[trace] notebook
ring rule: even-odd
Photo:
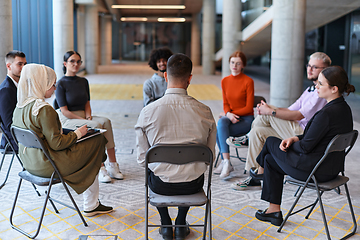
[[[92,137],[98,135],[107,131],[106,129],[97,129],[89,128],[87,134],[83,136],[79,139],[78,138],[77,143],[83,141]],[[72,131],[73,131],[75,130],[63,128],[63,134],[66,134]]]

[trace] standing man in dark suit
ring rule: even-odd
[[[13,112],[16,106],[17,102],[17,88],[18,82],[20,78],[20,74],[24,65],[26,65],[26,57],[24,53],[20,51],[13,50],[6,54],[5,61],[7,69],[7,75],[4,81],[0,85],[0,114],[5,132],[12,142],[17,151],[17,146],[11,136],[10,129],[12,122]],[[3,135],[1,142],[0,149],[4,149],[6,145],[6,140]]]

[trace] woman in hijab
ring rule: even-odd
[[[51,156],[67,184],[73,188],[78,194],[83,193],[84,202],[83,203],[85,216],[93,216],[97,214],[111,212],[113,208],[101,204],[98,199],[99,195],[99,184],[97,176],[102,163],[106,160],[105,149],[105,145],[107,141],[102,134],[93,137],[78,143],[76,141],[87,133],[87,126],[85,125],[67,134],[62,134],[62,127],[57,113],[45,99],[51,97],[55,89],[56,77],[55,72],[50,68],[44,65],[36,64],[27,64],[23,69],[20,77],[17,94],[17,98],[18,102],[13,115],[13,125],[22,128],[33,130],[45,143]],[[43,177],[50,177],[54,170],[52,166],[40,149],[32,148],[26,148],[19,143],[19,155],[25,169],[35,175]]]

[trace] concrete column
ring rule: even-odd
[[[210,75],[215,73],[215,66],[214,62],[215,56],[215,34],[216,12],[216,0],[203,0],[203,25],[202,52],[202,56],[203,74]]]
[[[191,59],[193,63],[194,66],[200,66],[201,64],[201,53],[200,49],[201,45],[200,38],[200,31],[199,20],[200,14],[198,13],[196,13],[192,15],[191,35]]]
[[[86,62],[85,45],[85,24],[86,26],[85,19],[85,5],[78,5],[77,8],[77,33],[76,31],[77,37],[77,47],[76,45],[77,52],[81,55],[83,63],[80,69],[81,69],[86,66]]]
[[[305,27],[306,5],[306,0],[296,0],[292,1],[284,0],[274,0],[273,2],[274,12],[272,26],[271,51],[270,93],[270,103],[278,107],[287,107],[293,103],[302,93],[303,79],[303,72],[304,68],[303,63],[304,57]]]
[[[96,5],[86,5],[85,10],[85,49],[86,69],[87,73],[92,74],[96,74],[99,60],[99,27],[98,14],[98,10]]]
[[[146,61],[145,56],[146,52],[145,51],[145,44],[146,38],[145,40],[146,34],[146,27],[144,22],[143,22],[141,23],[140,24],[140,44],[139,49],[140,61]]]
[[[239,45],[240,42],[237,36],[238,36],[241,30],[241,10],[242,12],[241,5],[241,1],[237,0],[223,0],[223,4],[222,27],[222,49],[223,53],[222,62],[222,77],[230,75],[229,62],[229,58],[232,53],[237,50],[240,50]]]
[[[59,79],[64,75],[62,70],[63,62],[63,57],[66,52],[70,50],[74,50],[74,35],[73,0],[53,0],[53,28],[54,50],[54,70],[57,76],[57,79]]]
[[[101,65],[109,65],[111,64],[112,56],[112,23],[111,16],[110,16],[104,15],[106,16],[101,16],[101,24],[100,28],[101,34],[100,33],[101,39]]]
[[[6,66],[5,63],[5,57],[8,52],[12,50],[13,50],[13,41],[12,20],[12,0],[2,0],[0,3],[0,36],[0,83],[5,79],[7,72]]]

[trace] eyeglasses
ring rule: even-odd
[[[78,63],[76,64],[82,64],[82,61],[80,60],[77,61],[73,59],[67,62],[70,62],[72,64]]]
[[[307,67],[305,68],[311,68],[311,70],[313,70],[322,69],[326,67],[318,67],[314,65],[312,66],[308,64],[304,65]]]

